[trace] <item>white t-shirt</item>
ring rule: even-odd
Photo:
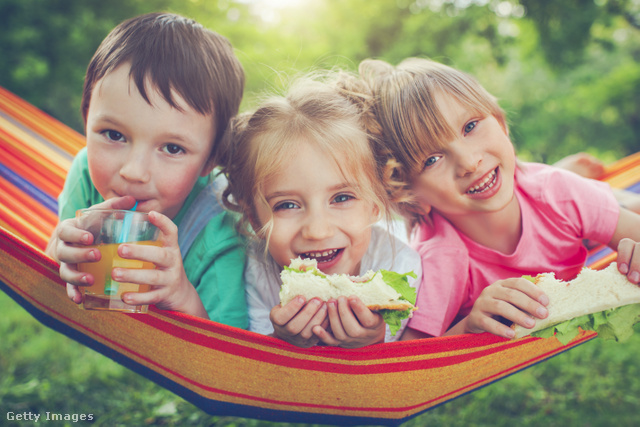
[[[262,246],[257,243],[251,243],[247,251],[247,261],[244,276],[249,317],[249,330],[266,335],[272,334],[274,330],[269,315],[272,308],[280,304],[279,294],[281,282],[280,277],[281,269],[269,254],[265,254]],[[422,264],[419,254],[398,238],[391,234],[381,225],[373,225],[370,245],[361,261],[360,276],[370,270],[376,271],[380,269],[384,269],[400,273],[415,272],[417,279],[409,278],[410,285],[417,289],[421,283],[422,275]],[[385,342],[397,340],[401,336],[408,319],[402,321],[402,328],[392,337],[387,326]]]

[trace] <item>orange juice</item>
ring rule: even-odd
[[[125,282],[117,282],[111,278],[112,268],[145,269],[155,269],[155,264],[133,259],[123,259],[117,253],[119,243],[111,243],[92,246],[101,252],[101,259],[96,262],[82,263],[78,264],[78,270],[84,272],[92,274],[94,278],[94,285],[80,288],[84,295],[83,308],[94,310],[110,310],[143,313],[147,311],[148,306],[134,306],[124,303],[121,298],[123,293],[132,292],[147,292],[151,286]],[[134,244],[160,246],[160,241],[141,241]]]

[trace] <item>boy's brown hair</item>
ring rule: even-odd
[[[225,37],[205,28],[195,21],[172,13],[150,13],[126,20],[113,29],[101,43],[89,64],[85,78],[81,109],[85,124],[93,89],[99,80],[124,63],[130,64],[130,75],[142,97],[150,103],[144,83],[150,83],[172,107],[179,109],[170,92],[174,89],[195,110],[202,114],[213,114],[215,122],[214,152],[230,121],[238,112],[244,88],[244,71],[229,42]]]

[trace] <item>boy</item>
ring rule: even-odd
[[[87,145],[75,158],[59,199],[59,222],[45,251],[60,263],[60,277],[67,282],[67,294],[77,304],[83,300],[77,287],[93,284],[92,275],[77,271],[77,262],[98,261],[101,252],[84,246],[92,243],[90,234],[77,228],[74,216],[76,210],[93,206],[130,210],[137,202],[137,211],[149,212],[150,219],[160,230],[162,247],[120,245],[117,253],[124,258],[137,259],[155,263],[156,270],[137,270],[114,268],[112,273],[115,280],[153,285],[150,292],[123,294],[123,301],[130,305],[154,304],[160,308],[183,312],[241,328],[247,328],[246,305],[242,280],[245,259],[242,240],[235,231],[233,216],[223,210],[217,198],[225,184],[223,177],[214,179],[211,174],[215,166],[215,152],[230,119],[238,112],[244,85],[244,72],[227,39],[184,17],[172,14],[153,13],[133,18],[118,25],[103,41],[90,62],[85,79],[82,106]]]

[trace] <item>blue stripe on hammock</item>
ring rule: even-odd
[[[630,191],[637,193],[640,193],[640,182],[638,182],[628,187],[627,190]]]
[[[219,401],[207,398],[175,382],[155,371],[139,363],[80,332],[61,321],[41,311],[6,284],[0,279],[0,289],[21,306],[31,315],[42,324],[90,348],[152,381],[198,407],[205,412],[214,416],[239,416],[247,418],[277,422],[302,423],[313,423],[335,425],[375,425],[395,427],[420,414],[413,414],[401,419],[394,419],[350,416],[292,411],[270,409]]]
[[[58,204],[56,199],[45,193],[27,180],[16,173],[4,164],[0,163],[0,175],[5,179],[21,190],[23,193],[27,194],[51,211],[57,215],[58,213]]]

